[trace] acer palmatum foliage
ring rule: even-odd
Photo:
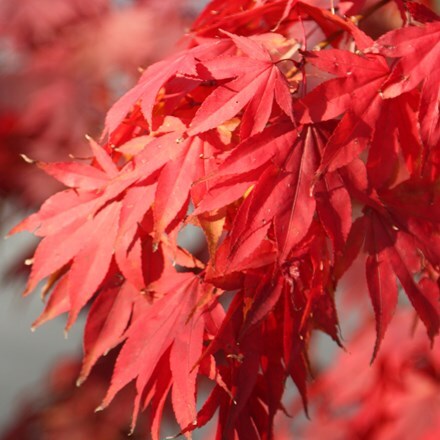
[[[35,326],[67,311],[67,331],[86,304],[91,304],[84,335],[84,360],[78,383],[85,381],[97,359],[114,347],[121,346],[109,387],[98,409],[102,411],[129,382],[136,381],[132,428],[140,412],[149,407],[152,438],[158,438],[163,408],[169,394],[181,433],[187,435],[217,415],[217,438],[272,438],[274,416],[283,408],[282,399],[286,379],[291,376],[307,409],[308,347],[313,330],[322,330],[341,345],[334,297],[339,280],[354,261],[362,260],[376,320],[376,341],[369,354],[374,360],[394,313],[400,285],[432,341],[439,330],[439,126],[439,18],[425,6],[409,3],[380,1],[362,13],[367,17],[387,3],[400,14],[401,26],[374,40],[358,27],[364,2],[212,1],[197,19],[184,40],[186,48],[148,68],[135,86],[108,111],[102,144],[89,138],[93,161],[37,164],[69,188],[49,198],[40,209],[12,230],[30,230],[43,239],[35,252],[26,294],[48,277],[42,293],[50,299]],[[202,261],[178,245],[178,233],[188,224],[202,229],[210,255]],[[202,375],[212,381],[213,389],[198,411],[196,407],[197,387]],[[222,300],[226,291],[233,299],[227,308]]]

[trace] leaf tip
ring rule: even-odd
[[[35,161],[27,156],[26,154],[22,153],[21,152],[20,156],[26,163],[33,164],[35,163]]]
[[[377,353],[378,354],[381,342],[381,339],[379,334],[378,332],[376,339],[372,355],[369,364],[371,367],[377,357]]]
[[[33,288],[33,286],[28,285],[22,293],[22,297],[27,297],[32,290]]]
[[[105,408],[106,407],[103,404],[99,405],[99,406],[95,408],[94,413],[97,413],[103,411]]]

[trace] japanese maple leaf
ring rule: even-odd
[[[407,172],[416,175],[421,169],[422,146],[420,141],[420,137],[417,127],[417,108],[419,104],[419,95],[418,90],[403,94],[393,99],[384,100],[377,116],[377,120],[371,140],[367,162],[368,178],[371,186],[377,189],[390,186],[399,177],[399,171],[404,169],[399,159],[403,157]]]
[[[111,385],[100,408],[107,406],[117,393],[135,378],[137,392],[133,418],[134,422],[141,407],[145,404],[144,397],[145,390],[152,385],[150,380],[159,361],[163,355],[169,356],[173,387],[172,396],[172,402],[177,419],[183,428],[194,421],[196,416],[195,397],[196,389],[197,363],[202,351],[204,324],[203,313],[195,309],[205,289],[193,274],[182,274],[169,281],[169,291],[163,292],[164,296],[152,305],[145,299],[134,312],[133,319],[123,337],[125,341],[116,363]]]
[[[201,64],[217,80],[232,78],[233,79],[217,87],[204,101],[196,113],[190,125],[189,134],[194,135],[214,128],[235,116],[245,107],[241,123],[240,135],[244,138],[260,132],[264,129],[271,115],[274,100],[287,116],[292,117],[291,110],[291,97],[288,83],[285,77],[271,58],[269,53],[261,45],[249,38],[235,35],[224,32],[229,36],[240,51],[248,57],[238,56],[217,58]]]
[[[350,195],[338,171],[325,173],[319,181],[315,183],[314,192],[316,200],[316,209],[321,223],[327,234],[333,242],[334,253],[342,253],[352,224],[352,207]]]
[[[198,137],[182,140],[182,151],[175,159],[168,162],[161,171],[158,181],[153,211],[155,222],[155,235],[157,240],[160,240],[162,234],[171,223],[176,220],[180,212],[180,221],[185,217],[189,198],[190,191],[192,184],[202,176],[198,175],[199,169],[195,165],[203,156],[203,141]]]
[[[392,72],[390,76],[385,83],[382,90],[385,97],[393,97],[413,89],[423,81],[432,76],[438,79],[439,75],[439,70],[438,61],[440,57],[440,44],[439,40],[440,30],[440,20],[420,26],[407,27],[389,32],[378,39],[371,48],[371,52],[380,53],[389,57],[395,58],[399,58],[393,67]]]
[[[270,2],[263,0],[257,3],[246,0],[242,0],[232,3],[226,3],[221,0],[214,0],[206,5],[192,25],[192,33],[196,35],[209,36],[213,36],[218,35],[220,29],[226,30],[230,32],[234,32],[241,35],[248,35],[253,33],[252,29],[258,28],[260,32],[268,32],[273,29],[282,16],[285,10],[287,5],[291,7],[293,2],[289,0],[285,0],[277,2]],[[262,20],[263,16],[266,19]]]
[[[30,216],[10,232],[18,232],[24,230],[32,231],[43,238],[36,250],[26,292],[32,291],[42,279],[68,266],[69,270],[64,276],[67,281],[64,292],[70,299],[70,313],[67,328],[71,326],[80,310],[97,290],[107,273],[115,252],[121,272],[138,287],[140,278],[134,274],[127,256],[140,224],[154,200],[155,185],[129,187],[135,183],[161,168],[174,155],[165,153],[156,156],[157,162],[151,161],[146,165],[140,154],[138,169],[129,162],[121,172],[104,149],[91,140],[91,146],[95,154],[96,168],[90,165],[74,166],[70,164],[39,164],[48,172],[73,188],[54,195],[42,206],[39,212]],[[107,236],[105,241],[93,231],[101,231]],[[144,203],[138,203],[137,196],[142,199]],[[154,141],[148,145],[153,148],[154,152]],[[173,137],[172,146],[176,145]],[[158,147],[159,154],[162,147]]]
[[[291,122],[281,120],[267,127],[261,132],[238,144],[226,158],[204,178],[211,184],[209,189],[197,206],[194,215],[207,211],[219,209],[240,198],[253,184],[257,182],[264,169],[272,160],[279,164],[294,143],[298,135]]]
[[[419,27],[408,27],[389,32],[377,40],[371,50],[393,58],[398,58],[394,65],[390,76],[385,82],[382,87],[384,97],[389,98],[397,96],[413,89],[422,83],[419,118],[420,124],[420,133],[426,150],[438,145],[440,141],[440,122],[438,108],[438,104],[440,96],[440,21],[435,21]],[[426,155],[430,155],[427,150]]]
[[[216,149],[208,141],[197,137],[184,137],[182,132],[173,131],[153,140],[147,137],[134,138],[130,143],[131,147],[137,146],[142,148],[134,158],[132,167],[128,166],[125,174],[122,169],[120,178],[124,180],[141,182],[148,178],[154,173],[159,172],[154,196],[153,211],[154,224],[153,228],[155,242],[159,242],[163,237],[165,231],[170,232],[183,220],[186,215],[193,183],[202,177],[205,170],[203,166],[197,164],[205,160],[205,153]],[[145,146],[147,138],[150,142]],[[133,206],[137,206],[133,201]]]
[[[295,0],[290,0],[249,2],[248,0],[241,0],[230,5],[220,0],[211,2],[207,5],[193,25],[192,30],[193,34],[214,37],[219,35],[219,30],[225,30],[241,35],[251,35],[259,33],[270,32],[280,29],[284,31],[291,30],[290,24],[308,20],[316,27],[320,27],[327,37],[337,32],[343,30],[352,34],[360,49],[367,47],[365,34],[361,31],[351,22],[321,7],[321,1],[307,3]]]
[[[68,185],[74,187],[77,191],[71,189],[58,193],[47,200],[38,213],[32,215],[15,227],[11,232],[15,233],[24,230],[32,231],[39,236],[45,237],[37,249],[31,274],[27,287],[27,291],[32,290],[40,280],[59,269],[70,261],[87,243],[77,238],[83,233],[88,234],[93,230],[92,224],[98,217],[104,220],[104,213],[113,208],[109,205],[97,215],[93,217],[102,206],[117,196],[124,190],[125,183],[121,186],[110,183],[110,177],[118,173],[117,168],[103,149],[92,141],[91,146],[95,151],[97,163],[100,164],[101,170],[90,165],[56,164],[39,164],[47,172]],[[58,255],[56,259],[47,259],[47,252]],[[66,239],[72,245],[66,246]],[[112,215],[120,216],[112,211]]]
[[[379,56],[363,55],[356,55],[347,51],[335,49],[316,52],[310,52],[306,54],[306,60],[320,69],[340,77],[329,80],[318,86],[295,104],[295,113],[302,123],[318,122],[332,119],[344,113],[342,118],[326,146],[320,167],[321,171],[327,170],[332,171],[352,161],[361,151],[365,149],[374,131],[378,114],[383,103],[381,95],[381,87],[389,73],[389,69],[384,58]]]
[[[365,215],[357,219],[353,224],[346,242],[346,246],[340,258],[346,261],[343,265],[351,265],[363,244],[366,255],[366,271],[368,288],[376,317],[377,337],[373,358],[377,352],[388,325],[392,318],[397,302],[397,278],[426,328],[429,336],[433,339],[439,331],[440,319],[440,311],[438,301],[439,290],[435,280],[438,275],[436,267],[439,262],[437,221],[439,214],[435,204],[436,196],[431,185],[417,178],[408,180],[390,189],[383,188],[377,193],[373,192],[365,198],[368,184],[364,165],[361,161],[351,172],[355,171],[358,175],[357,190],[349,180],[344,172],[344,180],[350,192],[364,201],[367,205],[364,209]],[[337,274],[342,269],[337,260]],[[414,206],[410,206],[413,199]]]
[[[284,165],[286,175],[283,183],[285,191],[279,188],[277,192],[284,197],[275,205],[274,225],[275,237],[279,251],[279,261],[286,259],[294,246],[305,236],[312,221],[316,206],[316,202],[312,194],[313,179],[319,163],[321,145],[319,145],[320,140],[312,127],[305,126],[302,131],[298,143],[293,146],[290,156],[286,158]]]
[[[268,127],[261,133],[252,137],[236,146],[232,152],[214,172],[208,177],[211,187],[193,213],[193,216],[205,211],[218,209],[239,198],[255,184],[262,176],[263,171],[273,163],[282,168],[286,167],[284,162],[291,149],[297,148],[298,140],[301,136],[289,121],[280,121]],[[335,248],[342,249],[344,243],[351,225],[351,208],[350,197],[337,172],[324,175],[322,179],[316,182],[316,197],[322,222],[335,244]],[[330,132],[323,124],[319,129],[311,130],[310,141],[317,144],[316,154],[321,154]],[[311,177],[306,175],[310,185],[309,192],[313,191]],[[295,184],[291,184],[291,188],[295,188]],[[305,132],[310,129],[306,127]]]
[[[113,132],[126,116],[139,101],[145,119],[152,125],[153,109],[159,91],[167,81],[179,74],[197,78],[198,74],[196,68],[197,64],[201,61],[212,59],[228,51],[231,47],[230,41],[226,39],[211,41],[206,43],[184,51],[177,55],[156,63],[147,68],[139,80],[137,85],[119,99],[111,108],[107,114],[106,119],[106,129],[109,133]]]
[[[77,382],[77,386],[81,385],[89,375],[92,368],[100,357],[106,354],[121,342],[122,336],[128,325],[131,317],[134,304],[139,298],[138,291],[131,283],[125,283],[121,286],[111,287],[101,292],[89,311],[84,332],[84,356],[80,373]]]
[[[278,381],[270,373],[281,379],[290,374],[304,391],[306,367],[300,358],[300,353],[303,342],[296,337],[296,333],[288,324],[283,335],[283,327],[275,324],[283,321],[282,308],[277,307],[290,292],[290,287],[279,273],[273,273],[269,268],[269,272],[248,274],[243,283],[243,287],[234,298],[218,332],[205,352],[203,356],[221,349],[227,353],[231,368],[227,370],[219,369],[227,385],[231,392],[226,393],[217,385],[199,412],[197,418],[197,426],[203,426],[219,407],[219,424],[223,432],[231,435],[234,431],[245,438],[259,438],[254,425],[272,426],[274,416],[281,403],[282,390]],[[284,368],[283,360],[285,356],[288,367]],[[260,368],[269,375],[260,375]],[[193,425],[188,427],[184,431],[194,429]],[[255,398],[263,404],[255,404]],[[241,308],[244,299],[246,306]],[[288,322],[293,323],[294,317]]]
[[[370,211],[360,220],[362,228],[355,228],[356,233],[365,234],[365,250],[368,255],[366,261],[366,271],[369,290],[376,317],[377,338],[373,356],[373,360],[377,353],[382,339],[394,313],[397,302],[397,288],[396,279],[398,279],[412,304],[427,329],[429,335],[432,339],[438,333],[440,324],[440,310],[438,302],[439,290],[435,283],[423,278],[418,282],[414,280],[414,274],[421,271],[421,259],[419,251],[419,245],[423,250],[423,245],[408,232],[392,223],[392,218],[381,215],[374,211]],[[355,236],[349,238],[356,241]]]
[[[319,163],[319,149],[313,128],[305,126],[299,137],[292,132],[281,136],[277,139],[279,146],[285,151],[280,151],[275,166],[272,162],[265,168],[252,191],[241,206],[238,212],[229,236],[223,247],[223,253],[227,247],[229,251],[229,264],[231,268],[249,258],[253,251],[265,240],[270,227],[273,222],[275,237],[279,253],[278,258],[281,263],[287,258],[291,250],[306,234],[311,223],[315,210],[315,200],[312,196],[312,186],[314,175]]]

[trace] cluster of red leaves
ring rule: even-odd
[[[81,157],[89,153],[83,146],[84,133],[95,135],[101,132],[106,111],[122,91],[133,85],[138,75],[137,67],[147,65],[161,57],[181,35],[187,19],[183,1],[136,0],[123,7],[115,7],[114,1],[106,0],[21,0],[18,7],[16,0],[2,0],[0,7],[0,55],[1,59],[0,80],[0,195],[19,197],[24,204],[40,204],[59,187],[43,174],[28,166],[20,159],[19,153],[49,161],[64,160],[68,153]],[[167,33],[157,32],[166,24]]]
[[[31,231],[43,239],[36,250],[26,292],[33,290],[42,279],[49,277],[42,293],[51,295],[36,325],[68,311],[67,330],[87,303],[91,303],[84,338],[84,360],[78,383],[82,383],[99,357],[121,344],[108,391],[98,409],[104,409],[129,382],[137,382],[132,428],[140,411],[150,407],[152,437],[157,438],[165,400],[169,394],[181,433],[187,434],[208,422],[218,411],[217,438],[272,439],[274,415],[281,409],[285,380],[292,377],[307,408],[308,347],[312,331],[319,328],[340,344],[334,297],[338,281],[356,259],[363,259],[376,320],[375,356],[396,308],[399,282],[432,340],[439,330],[440,206],[438,199],[439,167],[440,19],[425,6],[396,2],[404,19],[402,26],[373,41],[349,16],[358,13],[364,2],[345,2],[274,0],[212,1],[200,15],[185,40],[187,48],[149,67],[136,85],[108,111],[102,146],[89,138],[94,157],[90,162],[38,163],[39,167],[70,188],[49,198],[38,211],[18,225],[12,232]],[[190,223],[202,229],[210,255],[201,261],[178,244],[179,232]],[[212,381],[212,390],[200,410],[196,409],[197,385],[202,375]],[[223,305],[224,292],[233,292],[229,308]]]
[[[370,325],[363,328],[347,347],[347,352],[341,354],[335,361],[334,365],[311,385],[309,390],[311,399],[311,421],[304,423],[296,432],[299,438],[306,440],[319,438],[334,439],[422,439],[426,440],[438,438],[440,433],[440,346],[438,342],[431,348],[420,325],[414,332],[414,317],[410,314],[401,312],[395,316],[393,324],[385,339],[381,350],[372,366],[368,365],[369,350],[374,340],[374,326]],[[292,409],[293,413],[299,409],[297,404]],[[284,438],[281,429],[277,438]],[[290,428],[285,431],[292,433]]]

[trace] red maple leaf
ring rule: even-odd
[[[286,116],[292,117],[292,105],[289,86],[284,76],[272,60],[267,50],[251,39],[224,32],[230,37],[237,47],[246,57],[226,57],[218,58],[202,64],[215,80],[234,78],[215,89],[204,101],[191,122],[188,134],[193,135],[214,128],[235,116],[246,106],[242,119],[240,133],[242,138],[261,132],[268,122],[272,112],[272,107],[274,99]]]
[[[422,83],[419,114],[420,134],[426,150],[424,154],[424,167],[434,160],[434,172],[438,171],[438,166],[433,158],[438,147],[431,151],[430,146],[438,146],[440,141],[440,122],[438,108],[440,93],[439,81],[440,77],[440,70],[438,62],[440,58],[440,46],[439,42],[440,28],[440,21],[436,20],[419,27],[410,27],[389,32],[378,40],[371,50],[396,59],[391,74],[382,87],[384,96],[388,98],[398,96],[413,89]],[[426,173],[430,168],[422,170]]]

